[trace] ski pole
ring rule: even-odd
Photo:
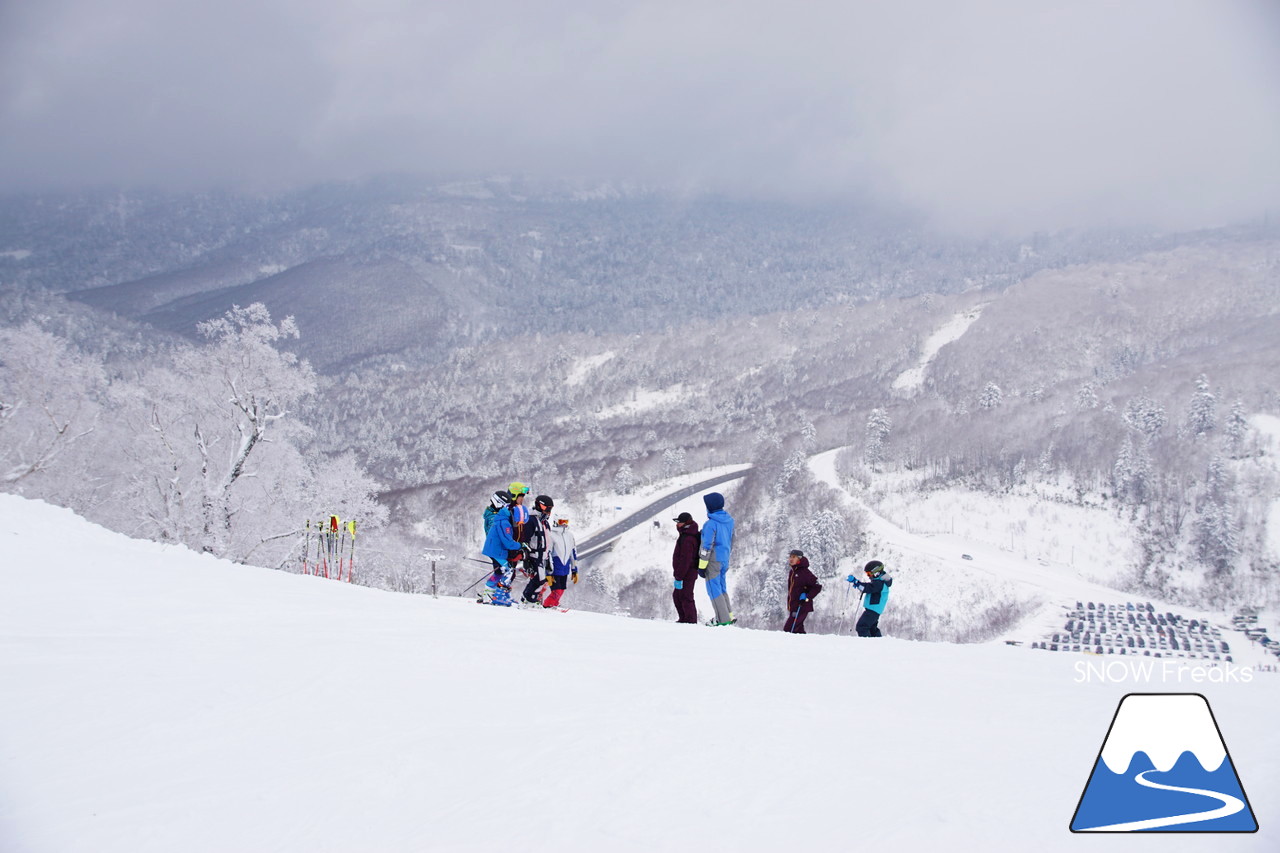
[[[462,590],[459,595],[464,594],[488,577],[492,575],[495,570],[491,567],[491,570],[483,575],[474,582]]]

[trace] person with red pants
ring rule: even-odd
[[[810,569],[807,557],[799,550],[792,550],[789,555],[790,571],[788,585],[788,617],[784,627],[784,632],[804,634],[804,622],[808,614],[813,611],[813,600],[822,591],[822,586]]]
[[[543,601],[543,606],[549,608],[558,607],[570,577],[575,585],[578,581],[578,569],[575,538],[568,528],[569,520],[562,516],[555,519],[548,533],[550,563],[547,567],[548,575],[548,592]]]
[[[675,519],[678,535],[672,558],[674,585],[672,598],[678,616],[677,623],[697,624],[698,620],[694,593],[698,572],[698,554],[700,547],[700,529],[690,513],[684,511]]]

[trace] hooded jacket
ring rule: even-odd
[[[510,551],[521,551],[521,544],[515,537],[512,519],[511,507],[506,507],[495,514],[494,521],[487,534],[482,554],[487,557],[496,560],[501,564],[506,564],[510,557]]]
[[[808,613],[813,611],[813,599],[822,591],[822,586],[810,569],[810,564],[807,557],[800,557],[795,565],[791,567],[788,582],[788,594],[787,605],[788,613],[795,613],[798,609],[802,612]],[[806,596],[806,600],[801,601],[800,596],[803,592]]]
[[[672,558],[673,574],[674,579],[692,585],[697,581],[698,555],[700,544],[700,533],[698,523],[691,521],[680,526],[678,538],[676,542]]]
[[[701,549],[711,549],[710,560],[719,564],[721,573],[728,571],[735,521],[723,508],[725,499],[718,493],[709,493],[703,497],[708,513],[708,518],[701,531]]]

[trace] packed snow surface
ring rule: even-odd
[[[1120,699],[1128,692],[1199,692],[1208,697],[1262,829],[1246,836],[1161,836],[1151,849],[1257,851],[1280,849],[1280,677],[1192,684],[1167,679],[1141,682],[1081,678],[1082,656],[1044,654],[1001,645],[962,646],[677,625],[582,612],[535,612],[478,606],[469,600],[408,596],[232,564],[177,547],[127,539],[50,506],[0,494],[0,849],[7,853],[189,851],[458,851],[1075,850],[1080,844],[1067,827]]]
[[[892,387],[896,390],[912,391],[918,389],[923,383],[926,370],[942,347],[959,339],[981,315],[981,306],[957,314],[925,340],[916,365],[900,374],[893,382]]]

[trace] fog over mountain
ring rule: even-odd
[[[1201,227],[1258,215],[1280,200],[1280,13],[1266,0],[1027,3],[1003,0],[969,3],[774,3],[655,2],[524,4],[503,0],[465,4],[274,0],[199,4],[136,0],[54,0],[0,8],[0,191],[101,186],[280,188],[387,172],[567,175],[793,200],[874,199],[907,207],[946,228],[1025,230],[1096,226]]]

